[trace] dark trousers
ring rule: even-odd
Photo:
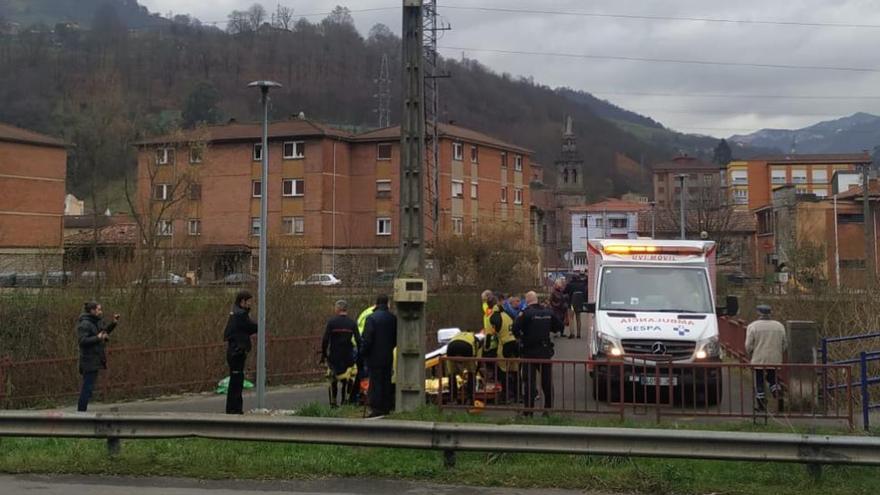
[[[525,406],[528,408],[534,408],[534,403],[537,396],[537,374],[540,373],[541,388],[544,400],[544,409],[552,409],[553,399],[552,366],[549,362],[540,364],[532,363],[523,364],[525,368]]]
[[[92,396],[97,379],[98,371],[87,372],[82,374],[83,378],[82,386],[78,402],[77,411],[82,412],[86,412],[87,410],[88,404]]]
[[[231,353],[227,352],[227,361],[230,371],[230,377],[228,386],[226,408],[226,414],[243,414],[243,403],[242,394],[244,382],[244,372],[247,353]]]
[[[369,392],[369,404],[373,413],[380,414],[387,414],[394,408],[394,390],[391,383],[392,377],[392,366],[380,367],[371,366],[369,370],[370,379]]]
[[[757,399],[765,399],[765,382],[770,385],[770,389],[771,393],[776,393],[778,390],[778,386],[776,376],[776,369],[771,368],[767,369],[762,369],[758,368],[754,369],[755,385],[755,395]]]
[[[450,393],[451,402],[457,404],[461,403],[459,395],[458,381],[457,377],[466,373],[465,392],[464,404],[469,404],[473,403],[475,390],[475,375],[476,367],[473,362],[453,361],[447,361],[447,373],[449,381]],[[446,356],[450,357],[473,358],[474,354],[473,346],[467,342],[461,341],[455,341],[448,344]]]
[[[519,378],[518,365],[511,363],[507,365],[499,367],[498,373],[500,381],[502,385],[503,399],[506,402],[519,402],[521,385],[519,383]],[[503,345],[503,358],[519,358],[519,344],[514,340]]]

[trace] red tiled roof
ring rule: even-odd
[[[838,194],[838,199],[856,199],[861,200],[863,197],[863,187],[860,185],[853,185],[846,191]],[[872,200],[876,197],[880,195],[880,183],[874,180],[869,180],[869,195]]]
[[[60,139],[41,134],[28,130],[16,127],[11,125],[0,123],[0,141],[49,146],[54,147],[67,147],[67,143]]]
[[[213,125],[180,133],[149,138],[135,143],[139,145],[202,141],[211,142],[250,140],[258,140],[262,138],[262,124],[257,122],[251,123],[244,123],[232,122],[232,123]],[[293,119],[270,123],[268,131],[269,139],[296,137],[324,136],[346,138],[352,136],[347,132],[305,119]]]
[[[483,133],[456,125],[440,123],[438,127],[440,137],[457,138],[469,142],[486,145],[497,148],[513,150],[525,154],[533,154],[531,150],[506,142]],[[394,140],[400,139],[400,126],[393,126],[363,133],[354,136],[352,140],[359,141]]]
[[[602,201],[584,206],[573,207],[568,210],[578,212],[601,212],[605,211],[616,212],[637,212],[650,210],[650,205],[645,203],[624,200],[613,198],[608,198]]]
[[[652,166],[652,170],[679,170],[683,169],[706,170],[719,170],[725,167],[715,164],[706,162],[695,157],[684,155],[674,158],[670,161],[659,163]]]
[[[866,153],[848,153],[846,154],[793,154],[783,155],[761,156],[754,158],[748,161],[761,161],[769,163],[784,163],[788,164],[793,163],[867,163],[871,162],[871,157]]]
[[[121,224],[109,225],[101,227],[97,230],[97,244],[102,245],[135,245],[137,237],[137,225],[133,223],[123,223]],[[95,232],[92,230],[85,230],[65,237],[64,242],[65,246],[77,246],[92,245],[95,241]]]

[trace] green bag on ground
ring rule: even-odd
[[[227,394],[230,377],[228,376],[218,382],[215,392],[218,394]],[[245,389],[250,389],[254,388],[254,384],[251,382],[245,379],[243,387]]]

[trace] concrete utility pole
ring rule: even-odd
[[[426,149],[425,143],[424,78],[424,21],[422,0],[404,0],[402,33],[404,92],[401,130],[400,199],[400,246],[401,256],[394,293],[395,304],[398,311],[398,359],[396,389],[396,410],[401,411],[412,411],[424,405],[424,384],[425,326],[424,295],[418,296],[416,292],[425,294],[424,267],[425,263],[424,242],[424,160]]]
[[[262,150],[261,155],[262,161],[260,207],[259,264],[258,273],[258,327],[257,366],[257,409],[264,409],[266,405],[265,397],[266,391],[266,331],[267,283],[267,256],[268,224],[267,220],[269,180],[268,163],[269,152],[268,143],[268,95],[270,88],[282,87],[279,83],[271,81],[254,81],[247,86],[260,88],[263,111],[262,134]]]
[[[875,248],[874,219],[871,213],[870,202],[869,173],[870,163],[863,163],[861,167],[863,187],[863,210],[864,224],[865,246],[865,253],[867,280],[866,280],[868,287],[874,287],[876,278]]]
[[[686,199],[687,197],[685,188],[686,180],[688,176],[687,174],[679,174],[675,176],[680,182],[680,238],[685,241],[686,237]]]

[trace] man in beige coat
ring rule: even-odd
[[[776,366],[783,363],[783,355],[787,348],[786,330],[780,322],[770,319],[771,307],[766,305],[760,305],[756,307],[760,318],[747,327],[745,347],[752,365],[768,365],[764,367],[754,367],[756,411],[762,412],[766,410],[765,389],[765,381],[770,387],[770,391],[774,398],[779,398],[780,388],[777,381],[776,372]]]

